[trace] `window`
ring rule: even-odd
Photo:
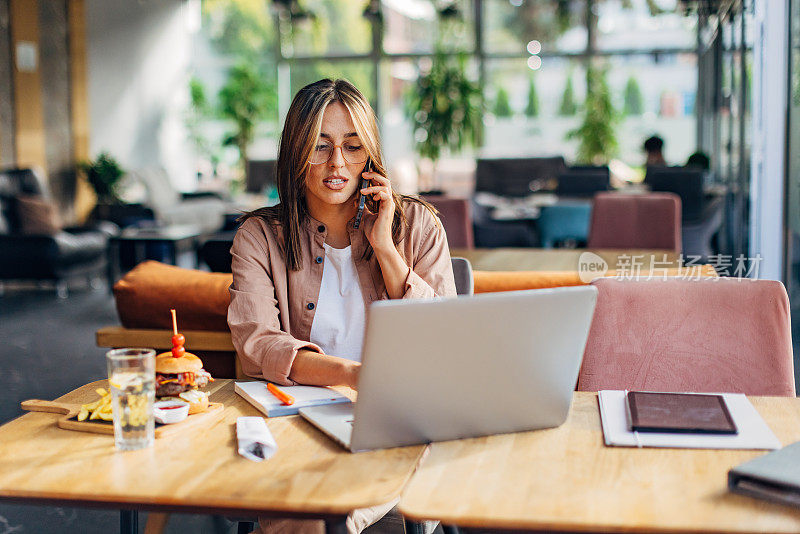
[[[388,54],[425,54],[433,52],[438,38],[447,50],[456,50],[469,52],[474,50],[474,6],[472,1],[459,0],[454,3],[458,19],[463,20],[463,24],[447,24],[440,27],[437,21],[438,17],[434,3],[429,0],[381,0],[384,23],[383,49]]]
[[[284,45],[283,53],[286,57],[367,54],[372,50],[372,28],[368,19],[363,14],[368,2],[364,0],[308,0],[301,5],[311,14],[307,17],[287,24],[291,35],[290,46]]]
[[[485,52],[492,54],[525,54],[529,43],[534,42],[539,43],[541,54],[557,52],[581,53],[587,48],[587,30],[585,24],[585,1],[572,1],[562,2],[543,0],[535,1],[483,0],[483,15],[485,23]]]

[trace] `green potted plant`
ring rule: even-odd
[[[86,161],[78,163],[78,169],[86,175],[87,180],[94,190],[99,204],[118,204],[121,202],[117,189],[125,172],[114,158],[110,156],[107,152],[103,152],[93,161]]]
[[[632,75],[627,81],[624,94],[624,115],[629,116],[637,116],[642,115],[644,111],[643,96],[637,80]]]
[[[483,111],[483,100],[480,85],[467,75],[468,54],[461,52],[448,53],[447,49],[457,46],[459,32],[464,28],[462,13],[453,1],[442,5],[437,9],[438,21],[438,33],[437,42],[429,71],[421,73],[415,85],[411,87],[406,96],[406,112],[411,121],[416,150],[420,157],[431,160],[433,169],[432,179],[427,185],[430,190],[421,193],[434,194],[442,192],[436,189],[436,163],[444,150],[456,154],[468,146],[477,146],[481,142]]]
[[[205,121],[215,117],[213,104],[207,99],[205,86],[200,79],[193,77],[189,82],[190,105],[185,116],[185,122],[189,136],[197,151],[197,155],[201,158],[206,158],[212,169],[212,176],[216,177],[218,165],[220,161],[220,153],[221,149],[216,139],[212,142],[204,125]]]
[[[498,89],[494,107],[494,116],[504,118],[511,117],[513,113],[511,108],[509,95],[505,88],[501,88]]]
[[[560,102],[558,114],[561,116],[574,116],[577,112],[577,105],[575,101],[572,77],[571,72],[567,78],[565,88]]]
[[[539,113],[539,100],[534,78],[535,77],[531,76],[529,83],[528,99],[525,111],[525,116],[532,118],[538,117]]]
[[[466,71],[466,54],[461,54],[455,57],[449,57],[439,49],[434,56],[430,72],[419,77],[416,84],[408,94],[406,106],[407,115],[411,118],[416,149],[420,157],[432,160],[434,168],[433,188],[425,193],[432,194],[441,192],[436,189],[435,170],[436,162],[441,155],[443,150],[447,149],[452,153],[458,153],[467,146],[474,146],[478,144],[482,130],[482,95],[479,85],[468,78]]]
[[[567,134],[567,139],[579,139],[577,158],[581,163],[597,165],[607,163],[616,152],[618,147],[615,131],[619,116],[612,103],[610,92],[606,79],[606,71],[590,65],[587,70],[587,95],[583,108],[583,119],[581,125]]]
[[[230,146],[235,146],[239,153],[240,168],[244,171],[248,157],[248,149],[254,138],[257,123],[268,115],[269,111],[276,109],[275,94],[274,88],[250,61],[242,60],[230,70],[227,82],[221,89],[218,96],[220,114],[233,123],[234,128],[225,138],[223,144]]]

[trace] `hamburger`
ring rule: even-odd
[[[203,369],[202,359],[193,354],[185,351],[181,357],[174,357],[172,352],[165,352],[156,356],[155,371],[157,397],[178,397],[190,403],[190,414],[204,411],[208,406],[208,394],[197,390],[214,380],[209,373]]]

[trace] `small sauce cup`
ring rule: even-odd
[[[167,401],[161,401],[154,403],[153,408],[155,420],[162,424],[169,424],[181,422],[187,418],[189,410],[189,403],[179,400],[171,400]]]

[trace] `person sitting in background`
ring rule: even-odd
[[[664,142],[662,138],[656,135],[653,135],[644,142],[643,148],[646,153],[646,161],[645,165],[648,167],[653,166],[665,166],[667,165],[663,155],[663,148]]]
[[[690,155],[685,165],[686,168],[700,169],[706,171],[710,170],[710,158],[703,151],[697,151],[691,155]]]

